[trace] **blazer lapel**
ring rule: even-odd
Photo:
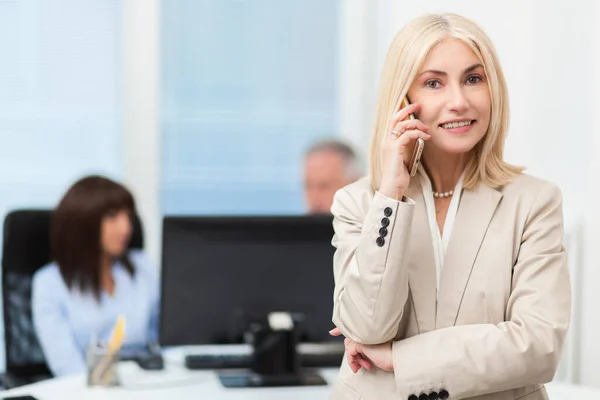
[[[436,320],[436,329],[453,326],[456,320],[463,296],[476,258],[490,222],[502,196],[501,192],[482,184],[474,191],[464,190],[458,208],[442,270],[438,300],[438,306]]]
[[[419,333],[424,333],[435,329],[436,307],[436,270],[432,243],[426,208],[419,179],[415,177],[411,182],[406,195],[415,202],[415,208],[410,240],[409,270],[408,268],[410,293],[418,327]]]

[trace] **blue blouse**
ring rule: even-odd
[[[92,293],[84,294],[76,289],[69,291],[61,275],[57,264],[53,262],[43,267],[34,274],[32,285],[32,308],[33,320],[37,335],[50,370],[56,376],[85,372],[86,368],[85,359],[86,349],[94,337],[107,343],[119,314],[124,315],[126,322],[126,335],[123,353],[141,348],[158,339],[159,284],[158,270],[148,259],[142,251],[129,251],[129,257],[134,267],[135,273],[133,278],[120,262],[115,263],[112,270],[115,287],[113,296],[103,292],[98,303]]]

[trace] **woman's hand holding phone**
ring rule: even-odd
[[[410,175],[405,160],[411,157],[411,152],[417,139],[429,140],[431,136],[427,133],[428,127],[423,123],[417,119],[409,119],[409,116],[419,110],[420,104],[410,104],[393,115],[388,125],[387,130],[388,134],[384,141],[383,147],[382,174],[382,178],[379,191],[382,195],[399,200],[401,200],[410,182]]]

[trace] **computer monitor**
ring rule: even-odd
[[[242,343],[244,333],[250,321],[274,311],[286,311],[303,318],[299,326],[299,341],[318,343],[338,340],[327,333],[333,326],[332,321],[334,280],[332,264],[334,251],[331,241],[333,233],[332,216],[286,216],[176,217],[170,216],[163,219],[162,274],[160,340],[162,346]]]

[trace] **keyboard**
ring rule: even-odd
[[[343,357],[343,353],[334,353],[300,353],[300,363],[302,367],[313,368],[340,367]]]
[[[210,369],[246,369],[251,367],[252,359],[251,355],[233,354],[198,354],[194,355],[187,355],[185,358],[185,366],[189,369],[193,370]],[[342,361],[343,353],[300,353],[300,363],[302,367],[312,368],[339,367]]]
[[[252,359],[250,355],[228,354],[201,354],[197,355],[187,355],[185,358],[185,366],[189,369],[195,370],[202,369],[241,369],[250,368]]]

